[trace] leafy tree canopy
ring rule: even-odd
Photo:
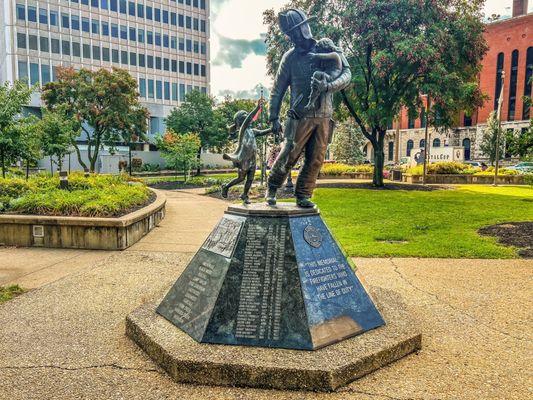
[[[89,170],[94,172],[100,149],[105,145],[113,147],[115,143],[120,141],[123,134],[133,131],[138,132],[139,135],[147,130],[148,111],[140,104],[136,80],[125,70],[114,68],[112,70],[102,69],[95,71],[84,69],[77,71],[71,68],[59,68],[57,74],[57,81],[46,84],[42,92],[42,98],[48,110],[56,110],[59,106],[70,116],[83,123],[82,128],[87,140],[89,163]],[[80,163],[83,167],[88,168],[75,142],[73,142]]]
[[[451,126],[458,111],[474,109],[482,104],[483,97],[476,83],[476,78],[481,66],[480,62],[487,49],[483,34],[484,27],[481,17],[482,0],[437,0],[293,0],[286,6],[301,8],[318,18],[310,23],[316,37],[329,37],[343,48],[352,70],[352,85],[345,91],[343,100],[351,116],[374,148],[376,164],[374,179],[374,185],[383,186],[384,140],[387,127],[399,113],[402,107],[408,108],[411,115],[416,114],[423,104],[422,94],[429,94],[434,105],[429,114],[430,124],[442,126]],[[269,72],[274,75],[282,55],[290,46],[279,29],[276,15],[273,10],[267,10],[264,15],[265,22],[269,27],[267,36]]]

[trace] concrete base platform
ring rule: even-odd
[[[155,312],[158,301],[147,303],[131,313],[126,319],[126,334],[135,342],[160,366],[176,381],[181,383],[299,390],[332,391],[399,359],[421,348],[421,334],[414,321],[410,317],[400,296],[395,292],[378,288],[370,288],[370,292],[385,320],[386,325],[363,334],[316,351],[305,351],[236,346],[203,344],[197,342]]]

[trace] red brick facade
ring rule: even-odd
[[[525,82],[528,49],[533,46],[533,13],[530,14],[495,22],[487,25],[485,35],[489,49],[483,60],[479,81],[481,91],[489,97],[482,108],[477,111],[472,117],[471,125],[485,124],[490,112],[494,110],[494,101],[496,88],[498,55],[503,52],[505,77],[504,99],[502,113],[502,121],[512,120],[517,121],[522,120],[524,103],[522,98],[526,87]],[[518,63],[517,68],[515,117],[509,120],[509,96],[511,85],[512,56],[514,50],[518,50]],[[414,126],[409,126],[407,111],[404,109],[393,128],[406,129],[423,127],[420,118],[415,119]],[[458,126],[465,126],[464,115],[460,115],[458,119]]]

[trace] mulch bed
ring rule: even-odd
[[[499,224],[481,228],[478,232],[483,235],[492,236],[496,236],[501,244],[517,247],[521,249],[518,254],[524,258],[533,258],[533,222],[509,222],[507,223]]]

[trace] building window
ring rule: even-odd
[[[99,7],[99,0],[91,0],[91,6],[97,8]]]
[[[76,42],[72,42],[72,55],[76,57],[80,57],[81,56],[81,52],[80,43]]]
[[[111,52],[112,62],[118,64],[119,62],[119,51],[113,48]]]
[[[148,6],[146,6],[146,19],[151,20],[153,19],[152,10],[153,10],[152,7]]]
[[[161,46],[161,34],[157,33],[155,35],[155,45],[157,46]]]
[[[99,34],[99,21],[93,19],[92,22],[92,34]]]
[[[163,46],[166,48],[170,47],[169,46],[169,36],[165,34],[163,36]]]
[[[505,57],[503,52],[502,52],[498,54],[497,59],[496,83],[496,84],[494,96],[494,110],[497,110],[499,101],[500,92],[502,87],[501,82],[502,73],[504,68],[504,57]]]
[[[170,82],[164,82],[164,98],[165,100],[169,100],[171,99],[170,88]]]
[[[194,64],[194,74],[195,76],[199,76],[200,75],[199,68],[199,64],[195,63]]]
[[[140,97],[145,98],[146,98],[146,79],[144,78],[140,78],[139,81],[139,87]]]
[[[69,29],[70,21],[69,15],[67,14],[63,14],[61,15],[62,21],[62,28],[67,29]]]
[[[152,55],[148,55],[147,58],[147,67],[149,68],[153,68],[154,66],[154,57]]]
[[[144,43],[145,39],[145,34],[143,29],[138,29],[138,42],[140,43]]]
[[[129,30],[129,37],[130,41],[136,41],[136,37],[137,37],[136,33],[136,29],[130,27]]]
[[[62,43],[62,54],[65,55],[69,56],[71,52],[70,49],[70,42],[66,40],[63,40]]]
[[[191,62],[187,62],[186,64],[187,72],[188,75],[192,75],[192,64]]]
[[[469,138],[465,138],[462,142],[462,146],[464,147],[464,156],[465,160],[470,160],[471,158],[471,142]]]
[[[132,66],[136,66],[137,64],[137,54],[133,52],[130,52],[130,65]]]
[[[129,15],[131,16],[135,16],[136,12],[136,6],[134,2],[130,1],[129,1],[128,5],[129,11]]]
[[[53,26],[58,26],[58,12],[54,11],[50,11],[50,25]]]
[[[43,52],[49,52],[49,41],[48,37],[42,37],[42,36],[38,39],[40,39],[40,51]]]
[[[467,116],[469,115],[465,114],[464,113],[463,124],[464,127],[468,127],[472,126],[472,116]]]
[[[202,77],[206,77],[206,67],[205,65],[201,65],[201,75]]]
[[[185,74],[183,73],[185,73],[185,62],[183,61],[179,61],[179,73]]]
[[[508,116],[508,120],[511,121],[515,119],[516,104],[517,84],[518,71],[519,53],[518,49],[512,52],[511,65],[510,83],[509,90],[509,99]]]
[[[197,18],[193,18],[193,29],[197,31],[199,30],[199,20]]]
[[[200,23],[200,28],[201,32],[205,33],[206,31],[206,22],[205,20],[201,20]]]
[[[81,27],[82,25],[82,31],[85,32],[90,32],[90,26],[89,19],[84,17],[82,17],[82,22]]]
[[[147,44],[148,44],[152,45],[153,43],[153,32],[149,31],[147,31]]]
[[[109,24],[106,22],[102,22],[102,35],[107,36],[109,36]]]
[[[163,61],[163,68],[165,71],[169,71],[170,69],[170,60],[168,58],[164,58]]]
[[[100,47],[98,46],[92,46],[93,59],[96,60],[100,60]]]
[[[36,7],[32,6],[28,6],[27,10],[28,20],[28,21],[33,22],[37,22],[37,11]]]
[[[120,27],[120,38],[127,41],[128,35],[127,27],[122,25]]]
[[[438,138],[434,138],[433,143],[433,147],[440,147],[441,143],[440,139]]]
[[[184,27],[184,15],[180,14],[178,14],[178,26],[180,27]]]
[[[26,34],[22,33],[17,33],[17,47],[21,49],[25,49],[27,48],[26,39]]]
[[[71,26],[73,30],[80,30],[80,21],[78,16],[72,16],[71,21]]]
[[[411,156],[412,149],[414,148],[414,144],[413,140],[409,139],[407,142],[406,149],[406,155],[407,157]]]
[[[415,118],[413,118],[410,116],[408,116],[408,129],[413,129],[415,126]]]
[[[119,36],[119,28],[117,24],[111,24],[111,36],[115,38],[118,38]]]
[[[139,61],[138,63],[139,67],[145,67],[145,55],[143,54],[139,54]]]
[[[144,18],[144,5],[142,4],[137,4],[137,16],[140,18]]]
[[[41,67],[41,84],[44,85],[50,82],[51,80],[50,66],[48,65],[42,64]]]
[[[108,4],[108,0],[101,0],[101,8],[105,10],[107,10],[109,8]]]
[[[128,65],[128,52],[126,51],[121,51],[121,64],[124,65]]]
[[[156,97],[158,100],[162,100],[163,98],[163,90],[162,81],[157,80],[156,83]]]
[[[389,141],[388,146],[388,161],[393,161],[394,157],[394,143],[393,141]]]
[[[171,38],[171,48],[173,49],[177,49],[177,37],[173,36]]]
[[[148,98],[154,99],[154,80],[150,79],[148,81]]]
[[[425,148],[425,139],[421,139],[419,143],[419,147],[420,149]]]
[[[175,12],[171,12],[170,15],[170,17],[171,25],[176,26],[177,24],[177,14]]]
[[[529,47],[527,50],[526,60],[525,83],[524,92],[524,96],[531,98],[532,92],[532,84],[531,80],[533,76],[533,47]],[[526,120],[530,119],[530,111],[531,107],[525,102],[524,103],[522,119]]]
[[[102,50],[102,60],[106,62],[109,62],[110,60],[110,49],[105,47],[103,47]]]
[[[30,85],[34,85],[39,84],[39,65],[36,63],[30,63]]]
[[[185,39],[183,38],[179,38],[179,51],[184,51],[185,49]]]
[[[116,12],[118,11],[118,4],[117,0],[110,0],[110,10]]]
[[[48,13],[47,9],[40,8],[39,11],[39,23],[47,25],[48,23]]]
[[[28,82],[28,64],[27,62],[19,61],[18,64],[18,78],[19,80]]]
[[[178,101],[178,84],[176,83],[172,83],[172,100],[174,101]]]
[[[192,52],[192,40],[188,39],[186,41],[186,51],[188,52]]]
[[[186,89],[185,84],[180,84],[179,87],[179,100],[181,101],[185,101],[186,95]]]
[[[54,54],[60,54],[60,43],[59,39],[56,39],[52,38],[51,41],[51,52]]]
[[[127,4],[126,0],[120,0],[119,3],[119,9],[120,13],[125,14],[127,14]]]
[[[29,40],[28,41],[29,45],[29,49],[32,50],[38,50],[38,43],[37,36],[35,35],[30,35],[28,36]]]
[[[186,16],[186,28],[188,29],[192,29],[192,18],[190,16]]]
[[[156,55],[155,60],[155,68],[159,70],[163,69],[162,68],[162,61],[161,57],[157,57]]]
[[[25,6],[20,4],[17,4],[16,7],[17,15],[17,19],[24,21],[26,20],[26,13]]]
[[[162,17],[163,23],[164,23],[168,24],[169,22],[169,14],[167,10],[163,10],[162,13]]]
[[[161,10],[158,8],[154,8],[154,20],[157,22],[161,22]]]
[[[90,45],[86,44],[83,44],[82,48],[83,50],[83,58],[88,59],[90,59],[91,55],[91,50]]]

